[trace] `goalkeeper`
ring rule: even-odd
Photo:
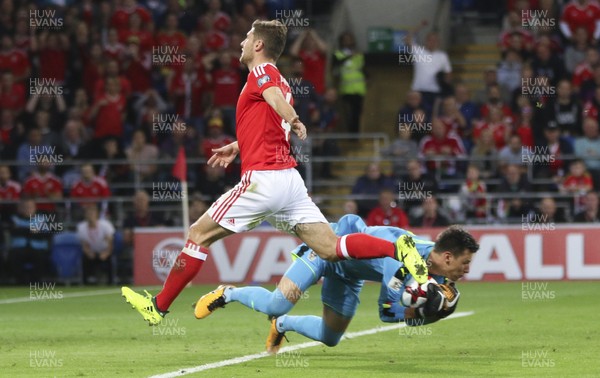
[[[459,295],[453,283],[468,273],[472,256],[480,247],[470,234],[459,227],[451,226],[442,232],[434,242],[413,238],[417,250],[426,262],[431,278],[441,285],[429,284],[427,288],[427,301],[419,308],[404,307],[400,302],[406,284],[413,279],[401,262],[388,257],[368,260],[347,260],[336,262],[329,262],[322,259],[303,243],[292,252],[297,258],[285,273],[274,292],[260,287],[250,286],[238,288],[228,285],[222,285],[199,299],[195,306],[195,316],[201,320],[229,302],[239,302],[248,307],[273,317],[266,347],[268,352],[276,354],[284,340],[285,331],[293,331],[329,346],[337,345],[355,313],[359,302],[359,294],[365,280],[382,283],[378,302],[380,319],[385,322],[405,321],[409,326],[428,324],[450,315],[456,307]],[[360,217],[353,215],[346,215],[330,225],[338,236],[359,232],[393,241],[406,234],[414,235],[400,228],[383,226],[367,227]],[[317,282],[323,276],[321,295],[323,305],[323,316],[296,316],[286,315],[309,287]]]

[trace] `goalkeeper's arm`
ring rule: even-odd
[[[409,326],[420,326],[433,323],[452,314],[456,309],[460,294],[453,282],[449,284],[429,285],[427,296],[427,301],[421,308],[406,308],[405,313],[405,323]]]

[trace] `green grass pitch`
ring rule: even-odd
[[[188,375],[192,377],[434,377],[595,377],[600,376],[600,302],[598,282],[550,282],[541,284],[501,283],[459,283],[462,295],[457,312],[474,311],[473,315],[441,322],[420,328],[405,328],[344,340],[336,347],[317,346]],[[158,327],[148,327],[130,306],[125,304],[117,288],[0,288],[0,377],[144,377],[262,352],[268,328],[266,317],[234,303],[201,321],[194,320],[191,305],[197,297],[214,287],[202,286],[188,287],[173,305],[166,324]],[[379,321],[376,307],[379,285],[367,284],[361,295],[361,305],[348,331],[355,332],[387,325]],[[293,314],[321,314],[320,286],[314,286],[295,308]],[[29,297],[55,297],[44,301],[7,303],[10,298]],[[302,336],[289,333],[290,345],[310,341]],[[99,295],[69,297],[88,290],[93,293],[103,289]]]

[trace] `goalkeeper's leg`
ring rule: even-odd
[[[215,310],[231,302],[238,302],[251,309],[272,316],[279,316],[289,312],[294,305],[302,296],[304,292],[320,278],[326,262],[315,256],[311,262],[308,258],[309,254],[305,254],[290,266],[273,292],[257,286],[250,286],[238,288],[234,287],[221,287],[221,291],[212,292],[202,297],[195,306],[196,317],[200,319],[209,315]],[[221,298],[216,298],[212,293]]]
[[[294,331],[307,337],[314,340],[319,341],[328,346],[332,347],[338,344],[349,324],[352,318],[345,317],[324,305],[323,317],[311,316],[293,316],[285,315],[281,316],[276,319],[276,328],[279,333],[284,333],[287,331]]]

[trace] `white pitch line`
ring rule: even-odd
[[[148,378],[169,378],[182,376],[194,373],[208,370],[242,363],[270,356],[267,352],[258,353],[230,359],[183,369],[176,371],[162,374],[154,375]],[[393,325],[373,328],[361,331],[346,333],[341,340],[354,338],[384,332],[401,328],[406,326],[405,322]],[[284,347],[280,349],[280,353],[284,353],[315,346],[322,345],[322,343],[315,341]],[[456,313],[443,320],[463,317],[473,315],[474,311]]]
[[[114,288],[112,289],[97,290],[89,291],[85,291],[70,293],[63,293],[61,297],[59,298],[44,298],[43,294],[38,297],[34,293],[34,296],[26,297],[21,297],[5,299],[0,300],[0,305],[4,304],[23,303],[27,302],[48,301],[54,301],[59,299],[68,298],[72,298],[103,295],[112,294],[116,294],[120,293],[120,288]],[[50,291],[58,293],[62,293],[63,291],[59,289],[64,287],[54,287],[52,288],[46,288]],[[43,289],[33,289],[33,291],[46,291]]]

